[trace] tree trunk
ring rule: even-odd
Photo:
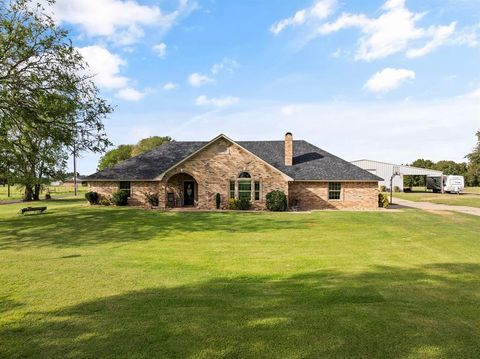
[[[40,196],[41,186],[40,184],[36,184],[34,187],[33,200],[36,201],[40,200]]]
[[[32,201],[33,199],[33,190],[32,185],[26,185],[25,188],[24,201]]]

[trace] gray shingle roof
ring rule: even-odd
[[[284,166],[284,141],[237,141],[238,144],[295,180],[299,180],[380,181],[380,178],[303,140],[293,140],[293,166]],[[151,151],[142,154],[127,160],[110,169],[102,170],[86,178],[89,180],[152,180],[205,145],[210,142],[196,142],[176,141],[159,146]]]

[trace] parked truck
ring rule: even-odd
[[[464,188],[464,177],[456,175],[448,175],[443,177],[443,191],[450,193],[459,193],[463,192]],[[434,192],[442,192],[441,176],[427,176],[427,189],[431,189]]]

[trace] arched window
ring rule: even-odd
[[[231,179],[229,183],[229,198],[246,199],[250,201],[253,200],[257,201],[261,200],[260,189],[260,181],[256,180],[253,182],[252,177],[249,173],[244,171],[239,174],[237,180]]]
[[[238,177],[239,178],[251,178],[250,174],[247,172],[241,172]]]

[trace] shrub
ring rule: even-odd
[[[230,198],[228,201],[228,209],[233,210],[237,210],[238,208],[238,200],[233,198]]]
[[[114,205],[119,206],[126,206],[128,203],[128,194],[124,191],[121,190],[117,191],[112,194],[111,201]]]
[[[111,200],[107,197],[101,197],[99,201],[99,204],[105,206],[110,206],[111,204]]]
[[[394,186],[393,191],[396,192],[401,192],[399,186]]]
[[[287,209],[287,198],[284,192],[277,190],[269,192],[266,196],[266,206],[268,210],[273,211],[286,211]]]
[[[159,205],[159,194],[158,192],[152,193],[145,192],[144,194],[146,200],[149,205],[156,207]]]
[[[220,209],[221,201],[221,197],[220,193],[216,193],[215,197],[216,207],[217,210]]]
[[[378,206],[381,208],[388,208],[389,204],[388,196],[384,193],[379,193],[378,198]]]
[[[51,200],[51,194],[50,193],[46,193],[45,196],[45,200]]]
[[[239,210],[249,210],[251,208],[251,204],[250,200],[246,199],[247,198],[243,198],[238,200],[237,206]]]
[[[386,192],[387,190],[386,186],[385,185],[381,185],[383,186],[380,186],[380,191],[382,192]]]
[[[92,205],[100,204],[99,203],[99,196],[97,192],[87,192],[86,194],[85,192],[85,197],[88,202]]]

